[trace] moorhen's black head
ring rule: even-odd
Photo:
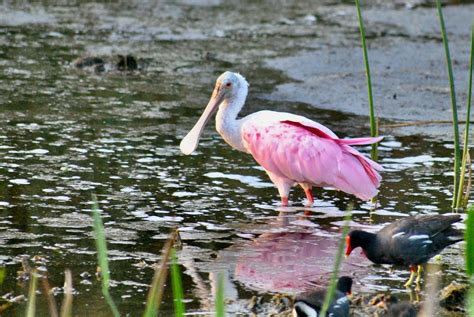
[[[347,235],[346,240],[346,251],[344,255],[349,256],[354,249],[358,247],[362,247],[365,251],[368,247],[368,246],[372,244],[374,239],[376,235],[372,233],[367,232],[360,230],[354,230]]]
[[[351,278],[347,276],[343,276],[338,279],[338,280],[336,289],[345,294],[346,295],[351,294],[352,292],[352,285],[353,281],[352,278]]]

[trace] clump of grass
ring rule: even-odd
[[[218,283],[216,291],[215,300],[215,305],[216,317],[225,317],[225,295],[224,290],[225,292],[224,283],[224,274],[219,272],[218,277]]]
[[[473,22],[471,33],[471,43],[469,76],[468,87],[467,106],[464,136],[463,151],[461,167],[460,169],[462,174],[460,177],[456,203],[456,208],[463,208],[467,207],[470,189],[471,170],[469,167],[468,180],[465,192],[464,189],[464,185],[466,166],[468,162],[471,167],[470,161],[469,148],[469,134],[471,105],[472,91],[473,66],[474,46],[474,24]]]
[[[320,316],[325,317],[330,305],[334,298],[340,266],[342,262],[343,255],[345,243],[345,238],[349,232],[349,224],[351,220],[351,207],[346,211],[345,220],[345,224],[344,224],[337,251],[333,270],[327,292],[326,293],[322,307],[320,312]]]
[[[460,179],[460,165],[461,157],[459,137],[459,128],[457,111],[456,96],[454,83],[454,79],[452,69],[452,64],[450,54],[449,46],[440,0],[436,0],[437,11],[439,18],[441,31],[445,53],[448,76],[450,87],[450,91],[451,103],[453,127],[454,141],[454,189],[452,207],[455,208],[458,206],[456,205],[458,195]]]
[[[107,248],[104,228],[97,203],[97,199],[94,194],[92,198],[93,202],[93,207],[92,209],[93,213],[94,225],[93,225],[95,237],[97,251],[98,263],[100,268],[102,285],[102,291],[103,295],[111,310],[114,317],[119,317],[120,314],[111,296],[109,291],[110,283],[110,277],[108,261],[108,253]]]
[[[371,77],[366,41],[365,31],[360,6],[359,0],[355,0],[357,11],[361,40],[363,51],[364,60],[366,72],[367,84],[368,95],[369,107],[370,127],[371,131],[371,136],[374,137],[378,136],[378,130],[375,113],[372,90]],[[371,157],[375,162],[378,157],[378,147],[377,143],[372,144]]]
[[[172,285],[174,302],[175,316],[180,317],[184,316],[185,310],[183,299],[184,298],[182,284],[181,275],[179,267],[177,263],[176,252],[173,247],[171,250],[171,271]]]

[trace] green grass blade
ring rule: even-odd
[[[0,267],[0,286],[2,285],[5,279],[7,272],[5,267]]]
[[[98,263],[101,270],[102,282],[102,291],[103,295],[111,310],[114,317],[121,316],[111,296],[109,291],[110,281],[110,277],[108,261],[108,254],[105,235],[105,231],[99,211],[97,200],[94,194],[92,198],[93,202],[93,209],[92,207],[94,223],[93,226],[94,230],[96,245],[98,259]]]
[[[474,205],[470,205],[466,211],[468,216],[466,222],[465,240],[466,244],[465,257],[466,267],[466,271],[469,277],[470,282],[470,286],[466,303],[469,316],[474,316]]]
[[[364,27],[363,20],[361,12],[359,0],[355,0],[357,11],[361,40],[363,51],[364,60],[366,72],[367,84],[368,95],[369,105],[369,112],[370,122],[371,136],[374,137],[378,136],[378,132],[373,99],[371,79],[371,75],[369,63],[366,43],[366,39]],[[372,144],[371,158],[376,162],[378,155],[378,147],[377,143]]]
[[[468,316],[474,316],[474,279],[471,275],[470,282],[470,287],[468,292],[467,305]]]
[[[349,208],[346,212],[345,218],[345,222],[340,239],[339,244],[336,255],[335,262],[331,278],[321,310],[318,316],[322,316],[322,317],[326,316],[326,313],[334,297],[338,278],[340,266],[342,261],[346,237],[349,232],[349,225],[352,216],[351,211],[352,208]]]
[[[157,265],[148,295],[144,313],[143,316],[146,317],[156,317],[159,310],[164,288],[164,286],[168,272],[168,267],[167,263],[170,256],[173,245],[178,238],[178,231],[176,230],[171,233],[170,238],[166,242],[163,248],[162,253],[162,257],[159,266]]]
[[[36,311],[36,300],[37,280],[37,275],[35,271],[32,271],[30,275],[30,280],[28,296],[28,302],[26,314],[26,317],[35,317]]]
[[[466,271],[469,276],[472,276],[474,273],[474,205],[471,205],[467,210],[467,215],[465,236],[466,246],[465,254],[466,258]]]
[[[224,278],[224,274],[219,272],[218,277],[218,283],[216,291],[215,300],[215,305],[216,317],[225,317],[225,297]]]
[[[456,207],[456,201],[458,196],[458,192],[460,168],[460,151],[459,132],[457,111],[456,96],[455,92],[454,79],[452,69],[452,65],[449,48],[449,45],[445,27],[444,19],[441,6],[440,0],[436,0],[437,9],[439,18],[445,53],[450,89],[451,102],[454,140],[454,188],[452,208]]]
[[[180,317],[184,316],[185,311],[184,300],[183,302],[184,297],[183,292],[181,276],[179,267],[177,263],[176,252],[174,248],[172,248],[171,253],[171,272],[172,284],[174,304],[175,314],[176,317]]]
[[[474,41],[474,24],[473,22],[471,33],[471,44],[470,65],[469,74],[467,103],[466,120],[464,135],[463,151],[461,168],[460,169],[461,173],[459,183],[457,197],[456,208],[462,208],[466,207],[464,204],[463,194],[465,174],[466,170],[466,164],[468,159],[469,143],[470,114],[471,110],[472,86],[473,71]]]

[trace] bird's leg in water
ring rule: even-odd
[[[283,207],[287,207],[289,204],[289,198],[286,196],[282,196],[281,199],[281,203]]]
[[[314,202],[314,198],[312,192],[312,186],[308,184],[302,183],[300,183],[300,186],[304,189],[305,195],[306,193],[307,202],[306,206],[312,206]]]
[[[413,265],[410,265],[410,277],[408,281],[406,282],[404,286],[406,287],[410,287],[413,282],[415,275],[417,271],[417,267]]]
[[[309,206],[313,205],[314,201],[313,195],[311,189],[311,188],[305,190],[306,197],[308,201],[307,204]]]
[[[416,284],[419,285],[420,283],[421,277],[421,273],[423,270],[423,269],[422,265],[418,265],[417,276],[416,280]]]

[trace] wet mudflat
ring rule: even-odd
[[[17,280],[23,255],[46,273],[61,299],[64,268],[72,269],[75,292],[74,309],[75,315],[110,315],[95,275],[96,264],[91,215],[91,193],[97,194],[104,218],[109,244],[114,296],[122,313],[134,316],[143,309],[155,262],[171,228],[179,227],[184,248],[177,254],[183,273],[187,309],[204,312],[212,311],[212,298],[217,272],[225,272],[227,296],[232,300],[228,311],[246,314],[250,297],[279,293],[292,293],[326,283],[346,208],[353,206],[353,227],[376,228],[407,214],[450,212],[452,173],[452,147],[449,141],[449,124],[432,128],[384,129],[379,161],[386,169],[377,207],[329,189],[314,191],[318,202],[311,208],[305,208],[304,192],[293,190],[291,208],[280,209],[276,190],[251,157],[231,150],[209,126],[196,154],[184,157],[177,144],[194,123],[209,98],[216,76],[227,69],[241,72],[250,82],[250,95],[243,114],[267,108],[301,114],[328,126],[341,137],[368,136],[363,70],[352,3],[327,2],[322,4],[277,2],[268,4],[250,2],[240,5],[222,1],[184,1],[176,3],[85,3],[75,4],[13,2],[0,6],[0,242],[0,260],[8,275],[1,287],[2,294],[27,294],[27,283]],[[374,87],[382,126],[390,120],[449,119],[449,98],[435,11],[428,5],[371,3],[367,9],[368,29],[372,31],[373,73],[381,78]],[[409,272],[373,266],[356,251],[343,266],[342,272],[354,274],[354,292],[363,295],[387,290],[409,299],[403,284]],[[468,28],[462,29],[453,17],[473,17],[471,3],[446,7],[447,28],[453,31],[452,41],[461,105],[467,76]],[[72,63],[80,56],[111,56],[131,54],[138,59],[138,71],[76,69]],[[444,250],[441,262],[441,285],[464,280],[463,243]],[[163,304],[163,317],[172,314],[171,292],[166,293]],[[405,16],[422,17],[422,23],[412,25],[398,19]],[[16,305],[6,315],[23,315],[24,305]],[[39,297],[39,314],[47,315],[47,304]]]

